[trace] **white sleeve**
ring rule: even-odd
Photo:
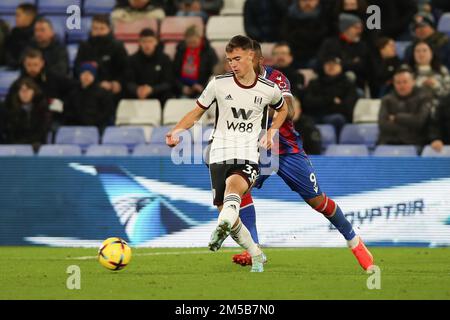
[[[213,103],[216,99],[216,95],[215,78],[213,78],[208,84],[204,90],[203,91],[201,95],[197,100],[197,105],[202,108],[205,109],[209,109],[209,108]]]
[[[270,103],[270,107],[276,110],[280,109],[282,106],[284,102],[283,96],[281,91],[277,85],[275,85],[274,88],[274,92],[273,97]]]

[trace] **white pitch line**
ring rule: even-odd
[[[132,254],[132,256],[148,256],[167,255],[177,255],[198,254],[210,254],[213,252],[207,251],[177,251],[173,252],[158,252],[140,253]],[[97,259],[97,256],[84,256],[80,257],[66,258],[66,260],[84,260]],[[217,253],[227,253],[240,252],[240,250],[238,249],[231,250],[222,250]]]

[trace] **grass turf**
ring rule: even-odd
[[[0,299],[450,299],[450,248],[371,248],[381,272],[381,290],[369,290],[365,284],[369,276],[361,269],[348,249],[342,248],[331,249],[319,248],[264,249],[269,259],[265,272],[261,274],[249,273],[249,267],[242,267],[231,263],[231,255],[240,251],[233,249],[223,249],[216,253],[211,253],[206,248],[184,249],[134,249],[131,263],[123,271],[113,272],[103,268],[94,258],[76,259],[83,256],[96,256],[96,249],[27,247],[0,247]],[[67,290],[66,282],[69,275],[66,271],[69,265],[78,265],[81,270],[81,290]]]

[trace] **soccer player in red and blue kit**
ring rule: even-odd
[[[345,238],[349,247],[363,269],[367,270],[373,263],[373,257],[360,238],[355,232],[351,224],[345,217],[340,207],[321,190],[313,167],[302,147],[302,140],[296,131],[292,120],[293,112],[293,97],[290,90],[290,82],[280,71],[263,65],[263,59],[260,45],[254,40],[255,58],[254,63],[255,71],[278,85],[289,107],[289,117],[279,130],[279,167],[277,173],[290,188],[301,196],[312,208],[325,216]],[[240,212],[240,218],[250,232],[255,243],[259,243],[256,225],[256,215],[251,194],[249,193],[242,197]],[[233,256],[233,262],[243,265],[251,265],[251,256],[246,252]],[[255,185],[256,188],[260,188],[269,175],[260,175]]]

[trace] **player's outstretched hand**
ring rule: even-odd
[[[166,135],[166,144],[170,147],[175,147],[179,142],[179,138],[173,131],[169,131]]]
[[[268,132],[261,137],[260,142],[261,147],[267,150],[271,149],[271,148],[273,144],[273,140],[270,133]]]

